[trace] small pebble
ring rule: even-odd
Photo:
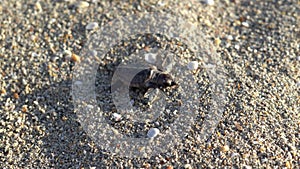
[[[32,102],[36,105],[39,105],[38,101],[35,100],[35,101]]]
[[[73,53],[71,57],[71,60],[75,62],[79,62],[80,61],[80,57],[77,55]]]
[[[23,105],[21,109],[22,112],[26,113],[28,109],[28,106],[27,105]]]
[[[287,169],[292,169],[293,168],[292,163],[291,161],[286,161],[286,165],[285,163]]]
[[[155,128],[151,128],[148,132],[147,135],[149,138],[153,138],[157,136],[160,132],[159,129]]]
[[[25,87],[25,93],[28,94],[33,90],[29,87],[28,83]]]
[[[186,169],[192,169],[192,166],[189,164],[185,164],[184,167]]]
[[[53,18],[51,20],[50,18],[49,24],[52,24],[56,22],[56,20],[57,19]]]
[[[222,152],[226,152],[230,150],[228,149],[230,149],[228,145],[225,145],[220,148]]]
[[[240,131],[243,131],[243,128],[241,124],[239,123],[235,123],[235,127]]]
[[[23,85],[27,85],[27,80],[26,79],[22,79],[22,83]]]
[[[243,168],[244,169],[252,169],[252,167],[248,165],[244,165]]]
[[[156,61],[156,54],[150,53],[146,53],[145,56],[145,61],[151,64],[154,64]]]
[[[188,63],[187,68],[190,70],[194,70],[198,69],[198,62],[196,61],[192,61]]]
[[[205,0],[205,3],[208,5],[214,5],[214,0]]]
[[[236,44],[234,47],[237,51],[238,50],[240,49],[240,46]]]
[[[145,169],[147,169],[151,167],[151,164],[147,163],[143,165]]]
[[[212,27],[212,24],[210,20],[204,20],[204,24],[209,27]]]
[[[18,93],[14,93],[13,96],[15,99],[19,99],[19,94]]]
[[[221,44],[221,40],[218,38],[216,38],[214,42],[216,46],[219,46]]]
[[[63,116],[62,119],[63,121],[67,121],[69,119],[65,116]]]
[[[90,23],[86,26],[87,31],[88,30],[92,30],[98,28],[98,26],[99,26],[97,22],[92,22]]]
[[[1,94],[5,95],[6,94],[6,90],[4,89],[5,88],[1,89]]]
[[[170,166],[170,165],[165,168],[167,169],[173,169],[173,166]]]
[[[166,5],[166,2],[160,1],[158,1],[157,4],[158,6],[162,7]]]

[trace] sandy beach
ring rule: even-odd
[[[292,169],[300,168],[300,0],[264,0],[250,1],[246,0],[166,1],[151,0],[147,1],[108,1],[88,0],[84,1],[66,0],[47,0],[43,1],[29,0],[0,0],[0,168],[85,168],[89,169],[108,168],[186,168],[190,169],[203,168],[281,168]],[[179,144],[175,147],[171,148],[162,153],[148,154],[144,157],[123,157],[103,148],[85,128],[88,124],[81,123],[80,105],[73,96],[79,97],[80,92],[74,92],[76,86],[83,83],[76,80],[76,71],[83,73],[75,65],[84,63],[88,55],[96,58],[97,67],[96,88],[97,103],[105,113],[106,118],[114,128],[114,132],[126,134],[130,137],[143,137],[143,133],[150,137],[160,137],[180,114],[176,107],[190,102],[167,100],[170,110],[158,122],[145,124],[138,121],[127,123],[132,117],[120,116],[118,108],[111,107],[112,101],[109,95],[102,95],[101,90],[111,82],[104,77],[111,78],[111,71],[118,60],[129,58],[128,54],[152,50],[153,45],[168,48],[180,57],[177,61],[179,67],[173,66],[175,79],[183,85],[173,96],[185,91],[187,96],[181,97],[198,100],[194,108],[194,101],[187,109],[195,109],[196,122],[185,121],[192,127],[188,135],[181,139],[172,141]],[[198,43],[209,43],[199,53],[210,57],[217,64],[221,65],[224,77],[220,83],[225,94],[219,97],[207,77],[210,73],[204,69],[205,65],[208,71],[213,64],[206,64],[204,59],[199,56],[193,56],[189,46],[177,41],[173,41],[161,36],[140,35],[135,39],[122,39],[105,55],[100,57],[98,49],[87,54],[83,52],[95,33],[103,31],[113,40],[121,37],[122,29],[114,28],[114,20],[121,17],[153,12],[169,14],[164,24],[171,30],[181,30],[182,21],[178,27],[173,25],[171,19],[178,17],[183,18],[185,22],[196,26],[205,36],[189,34],[192,30],[190,26],[183,27],[184,32],[174,31],[187,36],[187,41]],[[219,116],[214,116],[218,122],[207,139],[200,140],[205,121],[209,114],[209,108],[214,109],[214,98],[216,104],[222,104]],[[185,84],[184,72],[176,71],[182,65],[186,65],[196,78],[194,83]],[[156,62],[152,55],[147,55],[146,62]],[[131,23],[130,18],[120,26],[126,28],[126,22]],[[189,88],[188,84],[195,85],[200,88]],[[181,109],[185,114],[188,118],[188,110]],[[102,133],[104,138],[110,139],[108,135]],[[149,117],[141,113],[140,118]],[[193,95],[193,89],[198,91]],[[96,118],[88,117],[96,121]],[[132,25],[138,27],[142,25]]]

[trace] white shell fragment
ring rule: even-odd
[[[205,3],[208,5],[214,5],[214,0],[205,0]]]
[[[227,38],[229,41],[235,40],[234,39],[232,35],[228,35]]]
[[[157,136],[160,132],[159,129],[155,128],[151,128],[148,132],[147,135],[149,138],[153,138]]]
[[[192,61],[188,63],[187,68],[190,70],[194,70],[198,69],[198,62],[196,61]]]
[[[72,52],[68,50],[64,50],[63,54],[68,57],[71,57],[72,53]]]
[[[33,57],[38,57],[40,55],[38,53],[32,52],[31,55]]]
[[[241,22],[242,26],[247,27],[249,27],[249,23],[247,22],[242,22],[242,24]]]
[[[35,5],[37,11],[39,12],[43,11],[43,10],[41,5],[38,1]]]
[[[89,109],[93,109],[95,107],[92,105],[88,104],[86,107]]]
[[[92,30],[98,28],[98,26],[99,26],[97,22],[92,22],[90,23],[86,26],[87,31],[88,30]]]
[[[151,64],[154,64],[156,61],[156,54],[152,53],[146,53],[145,56],[145,61]]]
[[[77,2],[76,5],[77,8],[81,9],[89,7],[89,3],[85,1],[79,1],[81,2]]]
[[[119,121],[120,120],[122,116],[121,115],[117,113],[113,113],[113,116],[114,120]]]

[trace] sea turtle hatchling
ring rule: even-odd
[[[119,85],[122,84],[131,88],[146,92],[147,90],[151,88],[156,89],[156,88],[161,89],[170,87],[172,88],[177,86],[177,84],[172,76],[168,73],[159,69],[158,70],[155,66],[151,66],[148,68],[142,68],[144,69],[138,68],[126,67],[122,67],[118,69],[118,75],[113,79],[113,83],[112,89],[116,89],[122,86]]]
[[[177,86],[177,84],[172,76],[166,72],[164,72],[158,69],[154,66],[152,66],[137,73],[131,81],[129,86],[132,88],[146,89],[147,90],[150,88],[162,88],[173,87]]]

